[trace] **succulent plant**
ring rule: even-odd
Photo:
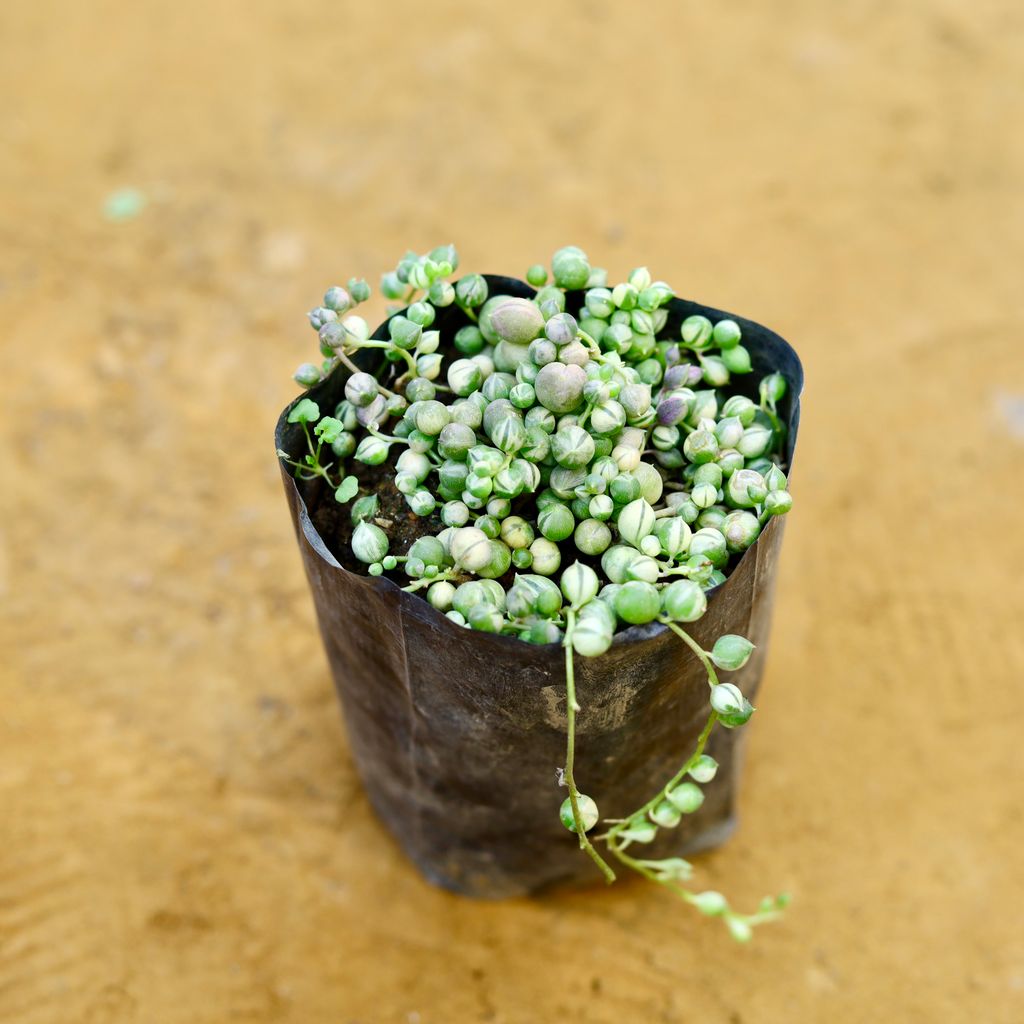
[[[785,376],[770,372],[754,387],[736,388],[736,380],[754,372],[740,323],[690,315],[674,334],[667,328],[672,289],[640,267],[614,287],[579,247],[565,247],[525,274],[534,298],[490,294],[486,278],[475,273],[450,282],[459,262],[450,244],[421,255],[410,252],[381,280],[382,295],[402,305],[391,310],[382,338],[372,338],[365,319],[353,312],[371,293],[362,279],[331,287],[308,316],[324,359],[298,367],[294,380],[308,389],[336,371],[346,375],[343,401],[326,416],[310,397],[294,403],[288,418],[305,432],[308,451],[300,460],[279,452],[301,481],[323,480],[352,512],[351,553],[370,575],[388,575],[461,627],[564,648],[568,720],[562,820],[609,881],[616,875],[588,835],[600,820],[597,805],[576,786],[573,768],[576,713],[574,657],[603,655],[620,630],[656,622],[670,629],[703,662],[709,681],[709,717],[696,748],[673,778],[646,805],[599,836],[613,860],[671,889],[704,914],[722,917],[735,938],[747,939],[753,925],[775,917],[785,900],[767,900],[755,914],[734,913],[719,893],[693,893],[683,885],[691,871],[682,859],[644,860],[629,852],[698,809],[716,766],[703,749],[713,726],[740,727],[755,711],[735,683],[720,681],[716,671],[741,669],[754,647],[742,636],[724,636],[705,652],[682,626],[703,616],[708,597],[771,519],[791,509],[784,464],[785,426],[776,409],[788,390]],[[406,552],[393,552],[388,521],[376,518],[376,494],[365,492],[353,463],[385,469],[424,529]],[[382,371],[370,374],[353,357],[372,348],[384,356]],[[454,330],[434,330],[438,309],[461,310]]]

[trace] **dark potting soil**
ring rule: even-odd
[[[385,530],[389,537],[391,554],[404,555],[416,539],[425,536],[435,536],[445,528],[437,512],[424,518],[417,516],[410,509],[403,494],[394,485],[395,461],[404,447],[396,445],[390,458],[379,466],[368,466],[350,459],[345,468],[347,474],[355,475],[360,483],[360,494],[375,494],[378,500],[377,513],[373,520]],[[352,503],[338,504],[331,490],[321,479],[311,483],[300,484],[300,490],[309,510],[311,520],[330,551],[346,569],[362,574],[366,574],[366,566],[352,555],[350,543],[354,528],[351,517]],[[401,571],[385,574],[402,585],[409,582]]]

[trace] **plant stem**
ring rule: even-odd
[[[685,900],[689,900],[692,896],[690,892],[670,879],[664,878],[642,861],[632,857],[621,848],[609,842],[609,847],[618,860],[626,866],[635,871],[650,881],[660,884],[674,892]]]
[[[679,575],[689,578],[692,573],[698,571],[686,565],[671,565],[659,573],[660,577]]]
[[[407,592],[414,592],[436,582],[448,580],[456,573],[456,569],[451,569],[431,577],[424,577],[408,585],[400,588]]]
[[[587,420],[595,407],[595,403],[588,402],[583,412],[579,417],[576,425],[582,428],[585,426]]]
[[[629,824],[631,820],[645,815],[664,798],[665,794],[676,786],[681,781],[703,752],[711,732],[719,716],[712,711],[699,737],[694,751],[683,765],[666,785],[642,807],[611,829],[607,835],[606,842],[615,855],[626,864],[634,858],[623,859],[623,852],[616,842],[618,836]]]
[[[295,471],[294,476],[299,479],[305,482],[309,482],[322,475],[329,485],[335,486],[331,482],[329,477],[322,467],[314,467],[304,463],[300,463],[288,458],[283,458],[287,465],[294,467]]]
[[[662,618],[661,621],[680,637],[693,651],[701,661],[707,671],[709,684],[713,686],[718,685],[719,681],[715,667],[708,655],[690,635],[670,619]]]
[[[361,372],[358,367],[351,360],[347,354],[340,350],[336,350],[336,356],[342,365],[343,365],[353,374]]]
[[[615,881],[615,874],[593,846],[587,836],[579,807],[579,794],[574,777],[575,715],[580,710],[576,701],[573,658],[572,636],[575,625],[575,611],[571,607],[567,612],[567,626],[564,639],[567,710],[567,745],[564,775],[569,794],[574,823],[581,849],[585,850],[601,871],[608,883]]]
[[[356,348],[369,348],[389,350],[393,350],[399,352],[405,360],[409,369],[409,373],[413,376],[417,375],[415,359],[409,352],[391,343],[377,340],[360,340]],[[387,390],[381,386],[382,392]],[[390,391],[385,393],[392,394]]]
[[[590,351],[591,357],[597,362],[602,363],[606,361],[605,353],[602,352],[597,342],[592,336],[582,329],[578,329],[578,335],[584,342]]]
[[[389,443],[396,443],[408,445],[408,439],[382,433],[374,424],[368,424],[365,428],[369,434],[379,439]]]
[[[307,482],[314,479],[318,476],[322,476],[330,487],[335,487],[339,486],[332,482],[328,471],[333,463],[324,466],[320,464],[319,458],[322,448],[322,441],[314,447],[307,423],[303,420],[302,425],[307,442],[307,446],[310,454],[314,460],[313,464],[305,463],[300,463],[285,456],[284,462],[296,468],[296,476]],[[303,471],[303,476],[299,476],[299,470]]]

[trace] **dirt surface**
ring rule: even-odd
[[[1015,2],[698,4],[426,5],[6,2],[0,8],[0,418],[0,589],[0,1021],[15,1022],[458,1024],[465,1022],[1018,1022],[1024,1018],[1021,726],[1024,415],[1024,200],[1024,10]],[[270,435],[294,366],[315,351],[302,315],[329,283],[390,268],[401,250],[457,241],[467,269],[518,273],[562,244],[579,243],[617,275],[644,261],[688,296],[755,317],[796,342],[809,380],[768,675],[751,734],[740,831],[724,849],[698,859],[699,876],[745,905],[782,888],[795,894],[791,914],[747,949],[642,883],[500,904],[469,903],[421,882],[371,815],[353,772],[282,495]]]

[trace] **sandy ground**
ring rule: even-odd
[[[625,4],[495,5],[5,2],[0,8],[0,386],[2,509],[0,661],[0,1021],[7,1022],[458,1024],[465,1022],[1019,1022],[1024,1016],[1021,724],[1024,413],[1024,200],[1024,10],[1018,2]],[[422,883],[371,815],[352,770],[272,456],[271,430],[295,364],[314,352],[303,314],[325,286],[356,272],[376,276],[405,249],[456,240],[468,269],[516,272],[572,241],[619,274],[644,261],[688,296],[749,314],[794,339],[810,383],[768,675],[752,733],[739,834],[699,863],[700,877],[746,904],[782,888],[796,896],[790,916],[747,949],[643,884],[486,906],[462,900]],[[108,195],[127,186],[144,193],[145,207],[118,223],[103,216]]]

